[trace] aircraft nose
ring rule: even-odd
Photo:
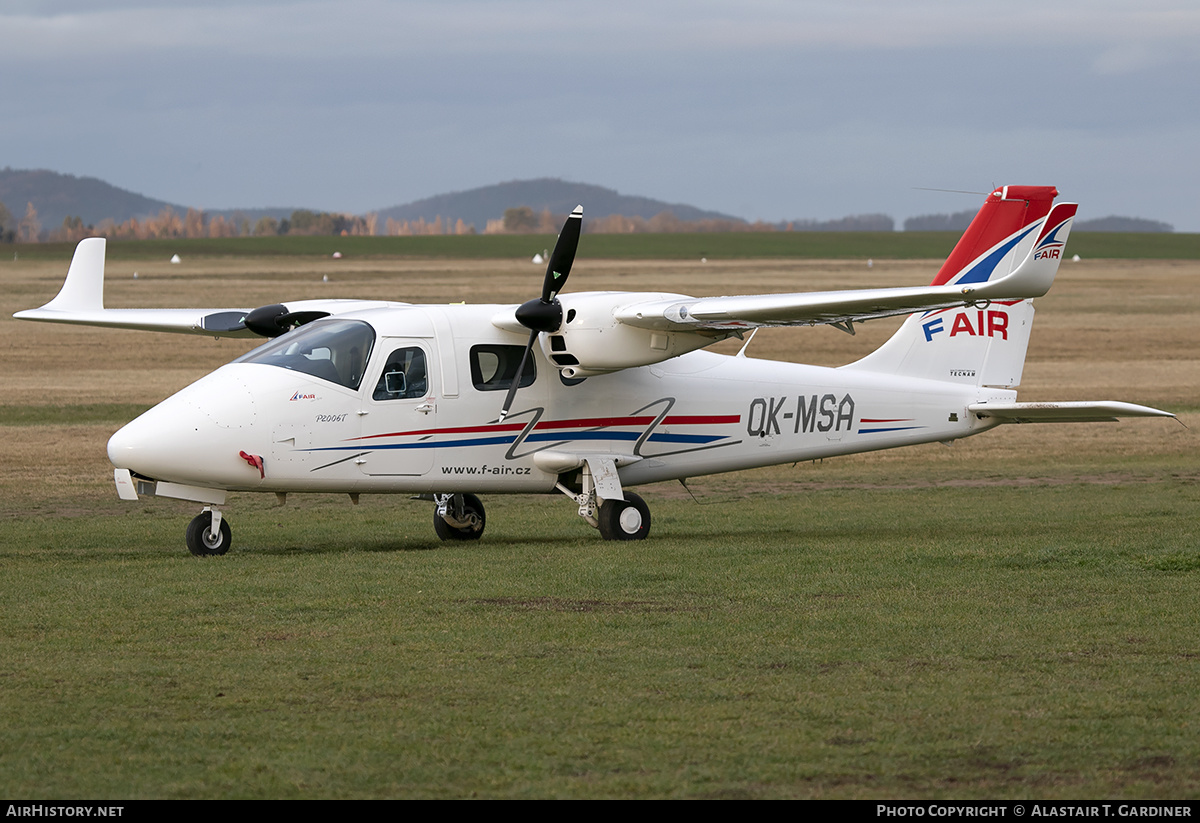
[[[224,487],[259,479],[257,474],[247,475],[247,462],[239,457],[240,450],[262,454],[255,432],[257,416],[254,395],[244,378],[236,375],[223,375],[218,371],[165,400],[116,432],[108,442],[108,456],[113,465],[154,479],[205,486]]]

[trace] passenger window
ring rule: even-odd
[[[373,399],[379,401],[402,399],[415,399],[425,397],[428,392],[428,379],[425,354],[422,349],[415,347],[403,347],[395,350],[388,356],[373,395]]]
[[[517,372],[525,349],[521,346],[481,344],[470,348],[470,367],[473,385],[478,391],[492,391],[509,389]],[[527,359],[519,384],[522,389],[530,385],[536,380],[536,368],[532,353]]]

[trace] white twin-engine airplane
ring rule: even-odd
[[[581,206],[568,217],[551,256],[540,297],[521,305],[416,305],[396,302],[311,300],[246,309],[103,309],[104,238],[80,241],[61,291],[48,305],[14,315],[21,319],[223,336],[265,336],[273,339],[165,400],[114,434],[107,445],[121,498],[152,494],[208,504],[187,528],[186,545],[196,555],[224,554],[231,546],[230,526],[219,510],[228,492],[313,492],[414,494],[435,503],[434,528],[441,539],[478,539],[486,521],[478,493],[562,493],[573,501],[582,517],[608,540],[643,540],[651,529],[649,508],[629,486],[964,437],[1007,423],[1102,421],[1124,416],[1174,416],[1152,408],[1117,402],[1020,403],[1015,400],[1034,314],[1030,299],[1047,293],[1061,261],[1076,204],[1053,205],[1054,187],[1010,186],[994,190],[929,287],[698,298],[664,293],[585,292],[559,296],[572,266],[583,220]],[[828,368],[697,351],[757,327],[828,324],[852,333],[856,322],[900,314],[911,315],[889,341],[856,363]]]

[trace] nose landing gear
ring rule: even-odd
[[[226,554],[231,546],[231,530],[229,524],[222,518],[219,510],[211,508],[206,509],[190,522],[186,531],[186,545],[193,556],[214,556]]]

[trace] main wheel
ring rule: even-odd
[[[439,516],[436,509],[434,515],[434,526],[437,536],[442,540],[477,540],[483,535],[486,519],[484,507],[480,499],[472,494],[456,495],[450,506],[450,514],[457,517],[462,521],[467,521],[473,524],[458,526],[452,525]],[[456,505],[461,497],[461,517],[458,517],[458,510]]]
[[[648,506],[639,495],[625,491],[626,500],[605,500],[601,505],[598,518],[599,531],[605,540],[641,540],[646,538],[650,530],[651,520]]]
[[[194,518],[187,527],[186,536],[187,547],[194,556],[213,556],[226,554],[231,545],[231,530],[227,520],[222,518],[217,535],[213,536],[210,532],[212,520],[211,512],[206,511]]]

